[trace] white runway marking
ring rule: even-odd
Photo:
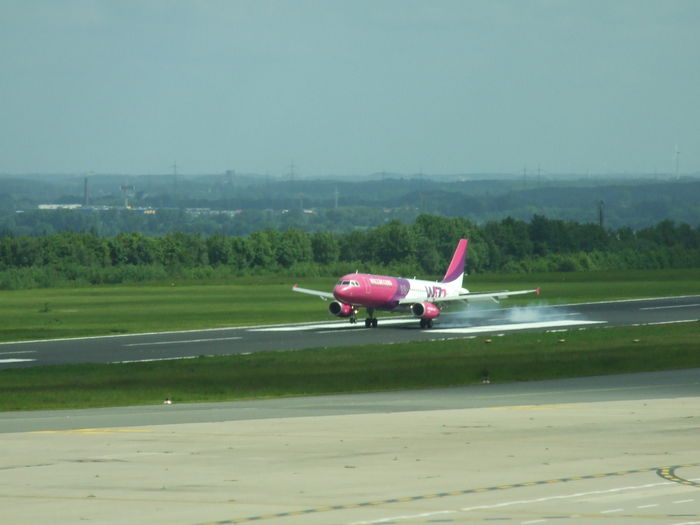
[[[678,320],[672,321],[656,322],[646,323],[648,326],[661,325],[675,324],[684,323],[696,322],[699,320],[697,319],[689,319],[685,320]],[[632,326],[641,326],[638,324],[634,325]]]
[[[522,323],[516,323],[474,326],[472,327],[434,328],[430,333],[452,333],[456,334],[479,333],[486,331],[508,331],[538,328],[550,328],[598,324],[603,324],[607,321],[564,320],[559,318],[557,320]],[[334,322],[314,324],[261,327],[247,330],[251,332],[287,332],[324,330],[318,333],[329,333],[341,329],[365,329],[364,322],[360,321],[356,325]],[[403,319],[379,319],[379,326],[409,324],[419,319],[415,318]]]
[[[115,361],[110,364],[125,364],[130,363],[153,362],[159,361],[178,360],[195,359],[201,356],[183,356],[179,357],[156,358],[150,359],[133,360]]]
[[[72,341],[107,339],[153,335],[196,333],[227,331],[238,330],[245,328],[245,326],[235,326],[231,327],[225,327],[201,329],[181,330],[173,331],[175,330],[157,332],[130,333],[94,336],[74,337],[48,339],[28,340],[0,342],[0,346],[5,345],[30,344]]]
[[[507,501],[492,504],[480,505],[451,510],[443,510],[430,513],[423,513],[415,515],[407,515],[395,516],[371,520],[353,522],[352,525],[377,525],[394,521],[403,521],[413,519],[417,516],[424,518],[433,515],[462,512],[466,513],[478,510],[493,510],[513,506],[528,505],[538,503],[592,496],[604,495],[643,490],[665,486],[672,486],[673,482],[661,482],[634,486],[624,486],[601,490],[595,490],[566,494],[548,496],[530,499],[526,499]],[[621,509],[616,509],[608,512],[615,512]]]
[[[433,329],[431,333],[459,333],[463,334],[470,333],[477,333],[493,331],[509,331],[530,329],[549,328],[580,325],[603,324],[607,322],[603,321],[574,321],[560,320],[558,321],[549,321],[526,323],[492,325],[469,327],[461,328]]]
[[[35,359],[22,359],[12,358],[9,358],[5,359],[0,359],[0,364],[20,363],[21,362],[32,362],[37,360]]]
[[[315,324],[301,325],[291,325],[249,329],[250,332],[284,332],[301,331],[338,329],[359,328],[365,329],[364,320],[358,320],[357,324],[353,325],[348,322],[332,322]],[[378,321],[380,326],[404,324],[411,322],[414,319],[386,319],[382,318]],[[419,321],[416,317],[415,322]]]
[[[667,306],[649,307],[640,308],[640,310],[657,310],[668,309],[687,308],[691,308],[700,306],[700,304],[689,304],[685,305],[671,305]]]
[[[212,338],[200,339],[186,340],[164,341],[151,342],[137,343],[133,343],[122,345],[128,347],[145,346],[160,345],[183,344],[215,341],[236,340],[241,339],[241,337],[228,337],[224,338]]]
[[[257,328],[247,330],[250,332],[280,332],[301,331],[305,331],[321,329],[332,329],[347,328],[349,325],[334,323],[336,324],[328,323],[321,324],[304,325],[290,326],[278,326],[266,328]]]
[[[14,355],[23,354],[36,353],[36,351],[32,350],[28,350],[24,351],[16,351],[4,352],[0,352],[0,355]]]

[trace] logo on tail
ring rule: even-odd
[[[462,280],[464,273],[464,268],[466,257],[468,241],[467,239],[460,239],[457,247],[453,255],[451,262],[445,275],[441,283],[457,284],[461,286]]]

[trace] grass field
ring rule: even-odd
[[[0,411],[135,405],[159,403],[167,396],[178,402],[216,401],[284,396],[456,386],[479,383],[485,370],[495,382],[514,381],[700,367],[700,323],[687,323],[652,327],[602,328],[553,334],[510,334],[488,342],[483,338],[282,352],[147,363],[57,366],[0,370]],[[324,302],[317,298],[291,292],[291,283],[268,278],[243,282],[202,284],[180,283],[0,292],[0,341],[206,328],[330,319]],[[505,276],[489,275],[469,277],[468,289],[479,291],[542,287],[543,295],[510,301],[516,304],[541,303],[554,304],[632,298],[700,294],[700,270],[654,272],[580,273]],[[300,282],[304,287],[331,290],[334,278]]]
[[[100,365],[77,365],[0,370],[0,411],[160,404],[165,397],[171,397],[175,403],[215,401],[273,397],[443,387],[478,384],[486,372],[493,382],[505,382],[700,367],[699,323],[685,323],[650,327],[620,328],[600,328],[563,333],[533,333],[513,334],[488,340],[484,338],[280,352],[143,363]]]
[[[166,283],[154,285],[127,285],[61,289],[0,291],[0,342],[9,341],[148,332],[324,320],[330,319],[326,303],[317,298],[291,292],[292,282],[269,278],[251,278],[237,282],[204,284],[188,283]],[[542,295],[510,299],[508,304],[546,303],[550,304],[675,295],[700,294],[700,270],[676,270],[672,271],[600,273],[565,273],[526,275],[477,275],[466,278],[464,283],[471,291],[482,291],[542,287]],[[306,280],[299,284],[308,288],[331,290],[336,279]]]

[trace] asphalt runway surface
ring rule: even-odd
[[[357,525],[503,522],[523,525],[601,523],[688,525],[700,524],[700,369],[433,390],[189,405],[166,405],[120,408],[0,414],[0,522],[61,525],[81,522],[194,525],[235,523]]]
[[[582,329],[587,327],[616,326],[694,321],[700,319],[700,296],[691,296],[551,306],[501,307],[497,305],[446,310],[436,321],[433,330],[420,330],[417,318],[399,317],[381,317],[378,328],[365,328],[363,322],[353,325],[346,320],[269,326],[228,328],[179,332],[126,335],[0,344],[0,369],[31,366],[88,362],[105,363],[198,357],[204,355],[219,355],[384,343],[490,335],[517,331]]]

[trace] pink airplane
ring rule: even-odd
[[[539,295],[540,289],[527,290],[472,293],[462,287],[468,240],[461,238],[443,279],[439,282],[357,273],[344,275],[335,286],[332,293],[301,288],[296,285],[291,290],[298,292],[319,296],[323,299],[333,299],[328,308],[330,313],[338,317],[349,318],[351,323],[356,323],[360,308],[366,308],[368,316],[365,320],[365,327],[376,327],[379,321],[374,316],[375,310],[398,312],[410,312],[420,319],[420,328],[431,328],[434,320],[440,315],[441,310],[451,302],[495,301],[513,295],[535,293]]]

